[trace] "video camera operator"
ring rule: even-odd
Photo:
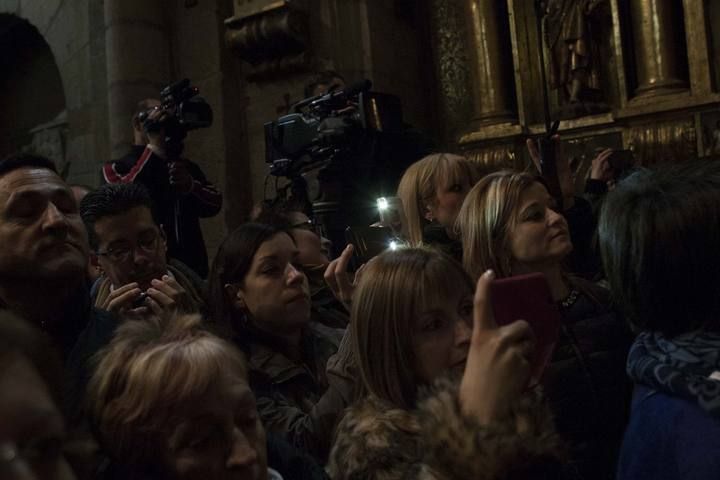
[[[147,188],[157,209],[157,214],[167,238],[168,255],[181,261],[204,278],[208,275],[208,258],[198,218],[214,217],[222,208],[222,193],[210,182],[197,164],[181,156],[183,139],[187,130],[209,125],[211,121],[211,112],[206,125],[194,126],[181,131],[179,140],[170,130],[177,130],[176,125],[171,123],[175,114],[158,99],[146,99],[139,102],[132,118],[134,144],[130,153],[119,159],[105,164],[102,171],[104,183],[141,183]]]
[[[377,221],[376,199],[393,195],[403,171],[408,165],[429,152],[430,141],[403,121],[401,100],[393,95],[371,91],[372,83],[367,79],[346,86],[343,78],[335,72],[328,71],[319,73],[306,87],[305,92],[308,97],[292,106],[289,113],[265,125],[266,143],[266,159],[272,175],[291,180],[277,195],[281,199],[289,194],[294,200],[313,206],[304,213],[314,217],[323,235],[331,240],[337,248],[346,242],[346,226],[366,226]]]

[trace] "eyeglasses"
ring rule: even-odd
[[[154,253],[157,248],[160,236],[157,233],[153,232],[140,238],[139,238],[135,247],[131,246],[122,246],[108,249],[103,252],[95,252],[99,256],[105,256],[114,262],[121,263],[129,262],[136,248],[138,248],[145,253]]]

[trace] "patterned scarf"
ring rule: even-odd
[[[702,332],[693,332],[680,335],[670,340],[658,333],[644,332],[639,335],[630,350],[627,363],[627,373],[633,381],[659,391],[696,401],[700,407],[714,417],[720,417],[720,380],[716,372],[720,372],[720,333]]]

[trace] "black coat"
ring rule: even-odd
[[[572,278],[578,295],[572,305],[561,307],[562,323],[561,334],[543,381],[544,390],[554,414],[558,432],[573,449],[568,478],[595,479],[614,479],[620,445],[629,414],[632,386],[625,373],[626,358],[632,339],[629,329],[621,317],[611,308],[608,291],[585,280]]]

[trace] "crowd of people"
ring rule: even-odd
[[[720,189],[720,162],[696,161],[633,171],[618,180],[608,166],[610,149],[597,154],[585,192],[575,192],[567,159],[557,158],[561,196],[552,197],[545,178],[535,172],[502,170],[481,175],[474,164],[460,155],[439,152],[420,159],[406,170],[397,187],[405,245],[384,251],[352,272],[353,245],[347,245],[336,258],[301,202],[260,203],[243,225],[227,234],[209,266],[197,219],[219,212],[222,197],[193,162],[164,162],[161,134],[144,132],[134,116],[137,146],[132,156],[104,166],[104,186],[71,189],[48,158],[16,153],[0,163],[0,479],[274,480],[287,479],[377,480],[424,479],[720,479]],[[558,320],[557,335],[539,374],[534,360],[540,346],[532,317],[499,323],[492,293],[497,281],[540,273]],[[161,118],[163,109],[145,101],[138,108]],[[529,154],[539,160],[532,140]]]

